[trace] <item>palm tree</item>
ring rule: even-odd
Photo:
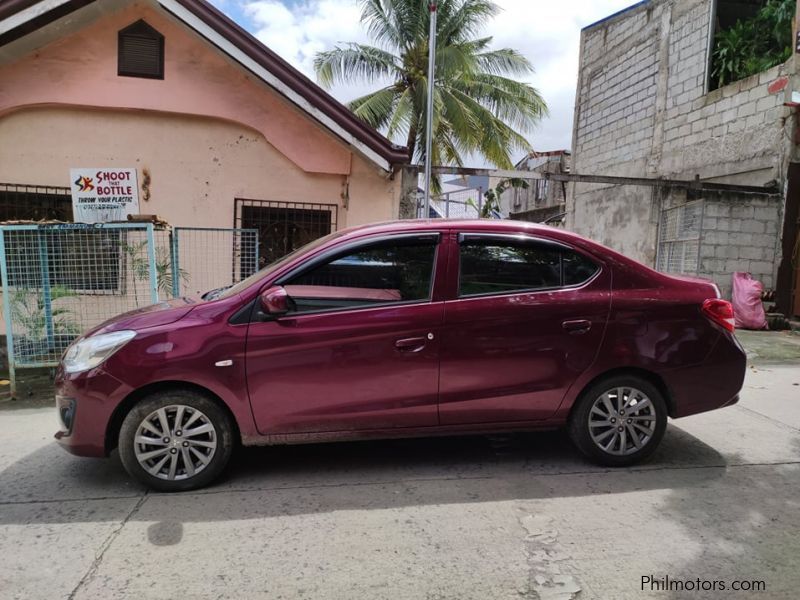
[[[478,154],[499,168],[512,168],[512,152],[531,148],[525,136],[548,110],[544,100],[535,88],[516,79],[533,73],[532,65],[524,56],[512,49],[490,49],[492,37],[477,37],[478,32],[500,8],[489,0],[439,0],[438,5],[432,163],[462,166],[465,155]],[[376,46],[350,43],[316,54],[315,67],[319,82],[324,86],[363,80],[389,79],[390,85],[349,102],[349,108],[366,123],[385,132],[390,139],[405,139],[409,152],[409,162],[425,160],[425,139],[429,13],[427,0],[362,0],[362,20]]]

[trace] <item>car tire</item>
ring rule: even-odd
[[[604,466],[621,467],[632,465],[645,460],[656,450],[665,432],[668,414],[663,394],[649,381],[633,375],[618,375],[598,381],[585,390],[576,402],[568,424],[568,432],[573,442],[584,455],[594,462]]]
[[[195,391],[176,389],[153,393],[135,404],[123,420],[118,441],[119,454],[123,465],[130,475],[150,488],[162,492],[179,492],[201,488],[215,480],[227,466],[235,445],[234,425],[230,416],[217,402]]]

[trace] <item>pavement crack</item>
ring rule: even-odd
[[[79,581],[67,597],[67,600],[74,600],[79,590],[91,581],[95,576],[101,564],[105,554],[119,535],[124,527],[139,510],[150,494],[146,491],[120,523],[107,537],[103,542],[95,556],[95,558],[87,571]]]
[[[581,590],[581,586],[573,576],[565,572],[561,567],[568,565],[571,558],[568,554],[561,550],[557,542],[558,534],[553,519],[544,515],[525,514],[518,519],[525,534],[524,546],[528,567],[528,587],[522,596],[536,600],[572,600]]]
[[[800,432],[800,428],[798,428],[778,420],[759,412],[741,405],[737,405],[736,408],[742,411],[744,411],[754,416],[758,417],[782,428],[790,430],[794,432]]]
[[[0,501],[0,506],[26,505],[43,504],[57,504],[75,502],[100,501],[110,501],[131,499],[141,497],[137,493],[136,495],[110,496],[93,496],[73,498],[61,498],[39,499],[12,500]]]
[[[276,486],[260,486],[248,488],[228,488],[183,492],[180,496],[197,495],[195,496],[235,493],[268,492],[347,487],[365,487],[383,485],[393,485],[409,483],[432,483],[452,481],[492,480],[503,479],[500,475],[483,475],[481,476],[405,478],[393,480],[367,481],[357,482],[351,481],[320,484],[307,484]],[[569,471],[534,473],[529,474],[535,477],[554,477],[603,475],[629,473],[647,473],[652,472],[753,467],[763,467],[793,465],[800,465],[800,460],[790,461],[760,462],[719,463],[700,465],[669,465],[654,467],[650,466],[639,468],[615,469],[584,469]],[[169,496],[170,494],[153,493],[154,496]]]
[[[394,480],[380,480],[356,482],[352,481],[319,484],[315,483],[294,485],[260,486],[245,488],[229,488],[211,489],[181,492],[180,497],[226,494],[238,494],[258,492],[275,492],[350,487],[365,487],[414,483],[436,483],[454,481],[496,480],[504,477],[496,475],[483,475],[479,476],[402,478]],[[693,465],[679,465],[649,466],[640,468],[614,469],[582,469],[569,471],[530,473],[529,475],[537,478],[546,477],[593,476],[604,476],[610,474],[639,473],[712,469],[723,469],[757,467],[771,467],[800,465],[800,459],[769,462],[740,462]],[[136,496],[93,496],[78,498],[0,501],[0,506],[28,505],[113,500],[123,500],[140,497]],[[174,495],[155,492],[147,492],[146,497],[169,497]]]
[[[278,486],[263,486],[248,488],[233,488],[202,490],[183,492],[180,496],[197,495],[195,496],[235,493],[264,492],[333,488],[350,487],[364,487],[384,485],[392,485],[408,483],[417,483],[453,481],[493,480],[497,477],[489,474],[479,476],[437,477],[404,478],[393,480],[351,481],[317,484],[319,483]],[[154,493],[153,496],[169,496],[173,494],[164,494]]]

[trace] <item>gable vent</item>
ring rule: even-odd
[[[144,21],[140,20],[119,32],[118,37],[118,75],[123,76],[164,79],[164,37]]]

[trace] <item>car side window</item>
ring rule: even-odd
[[[586,257],[570,250],[563,250],[562,255],[563,285],[566,286],[579,285],[589,280],[598,271],[599,267]]]
[[[436,245],[434,239],[422,241],[413,240],[384,241],[368,246],[362,246],[350,252],[337,256],[286,282],[284,287],[291,300],[292,312],[300,313],[315,311],[352,308],[391,303],[400,303],[429,300],[431,296]]]
[[[468,296],[551,289],[580,284],[592,277],[599,267],[587,258],[571,250],[550,244],[533,241],[504,241],[488,238],[463,241],[460,246],[459,296]]]

